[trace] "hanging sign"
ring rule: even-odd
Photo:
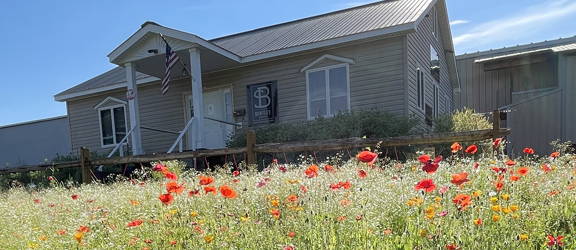
[[[251,125],[266,124],[272,123],[276,122],[277,118],[277,85],[276,81],[271,81],[269,82],[247,85],[248,108],[249,120]]]
[[[135,98],[135,94],[133,89],[128,89],[126,95],[127,99],[129,100],[133,100]]]

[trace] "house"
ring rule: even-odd
[[[69,134],[69,126],[67,116],[60,116],[51,118],[14,124],[3,126],[0,127],[0,170],[5,169],[15,168],[28,165],[36,165],[52,161],[59,156],[67,156],[71,154],[71,142]]]
[[[509,139],[512,152],[520,153],[524,147],[534,147],[537,152],[548,153],[553,149],[549,144],[553,140],[569,141],[576,142],[576,113],[574,109],[576,105],[576,36],[573,37],[474,53],[456,56],[461,87],[461,91],[455,96],[456,108],[468,107],[480,112],[490,112],[494,110],[509,110],[505,122],[512,132]]]
[[[209,40],[193,34],[148,22],[108,55],[109,60],[118,67],[55,95],[55,100],[67,103],[73,151],[85,146],[92,151],[110,153],[127,136],[133,154],[174,151],[177,145],[186,151],[204,148],[223,148],[229,135],[239,126],[262,126],[273,123],[304,121],[351,110],[380,109],[394,114],[418,117],[421,121],[452,110],[453,90],[458,88],[454,53],[445,0],[386,0]],[[162,95],[161,82],[165,73],[166,45],[163,38],[180,59],[171,70],[171,79],[167,93]]]

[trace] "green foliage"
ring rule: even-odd
[[[486,117],[481,114],[475,113],[473,109],[467,108],[454,112],[454,113],[441,116],[435,119],[434,126],[434,132],[455,132],[470,131],[490,129],[492,128],[492,124]]]
[[[331,118],[319,118],[315,120],[297,123],[282,123],[256,128],[257,143],[282,142],[334,139],[357,137],[380,138],[407,135],[416,124],[414,119],[397,116],[382,111],[372,110],[365,111],[356,111],[337,115]],[[245,130],[238,130],[230,139],[228,143],[228,147],[241,147],[245,146]]]

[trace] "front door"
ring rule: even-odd
[[[234,129],[232,125],[226,124],[215,120],[230,122],[232,122],[232,99],[230,90],[227,88],[221,89],[204,92],[204,114],[205,118],[203,122],[204,128],[203,138],[204,140],[204,148],[211,149],[225,148],[227,140],[233,131]],[[186,103],[186,121],[188,121],[193,114],[192,95],[186,95],[185,101]],[[191,151],[191,143],[193,134],[190,129],[187,134],[187,149]]]

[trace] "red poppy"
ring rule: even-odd
[[[558,152],[554,152],[550,154],[551,159],[552,158],[556,158],[560,156],[560,153]]]
[[[428,163],[431,159],[432,158],[428,155],[425,154],[420,156],[419,155],[418,160],[422,163]]]
[[[288,196],[287,199],[288,202],[297,202],[298,200],[298,196],[293,194],[292,194]]]
[[[232,175],[235,177],[239,176],[240,175],[240,171],[236,170],[237,171],[233,171]]]
[[[219,187],[220,191],[220,192],[224,197],[232,199],[232,198],[236,198],[237,196],[236,192],[231,187],[224,185]]]
[[[330,165],[325,165],[324,168],[325,171],[328,172],[332,172],[334,171],[334,167]]]
[[[462,150],[463,147],[458,142],[454,142],[451,146],[451,151],[452,153],[456,153],[461,150]]]
[[[435,190],[436,186],[433,181],[432,179],[423,179],[415,185],[414,189],[417,190],[423,190],[426,192],[431,192]]]
[[[171,241],[170,242],[171,245],[176,245],[177,243],[177,241],[175,240],[173,240]]]
[[[288,237],[293,238],[297,235],[296,234],[295,232],[289,232],[287,235]]]
[[[503,139],[501,138],[497,138],[493,140],[492,145],[493,143],[493,148],[499,148],[500,145]]]
[[[79,197],[80,196],[76,194],[72,194],[74,195],[71,195],[71,197],[73,200],[77,200]]]
[[[141,220],[134,220],[130,222],[127,225],[127,227],[134,227],[139,226],[144,222]]]
[[[504,185],[504,183],[500,181],[498,181],[495,183],[495,187],[497,191],[501,191],[503,189]]]
[[[204,187],[204,190],[206,194],[211,193],[215,195],[217,194],[217,189],[215,187],[211,186],[208,186]]]
[[[464,210],[468,206],[471,204],[471,196],[466,194],[458,194],[452,199],[453,203],[456,204],[459,210]]]
[[[171,182],[166,183],[166,189],[168,193],[175,193],[179,194],[183,192],[184,190],[184,189],[183,185],[178,185],[178,183],[174,181],[169,181]]]
[[[211,184],[214,180],[214,178],[213,177],[205,176],[199,176],[199,181],[200,179],[199,184],[202,185],[207,185]]]
[[[507,160],[505,164],[508,166],[512,166],[516,165],[516,162],[512,160],[508,159],[510,160]]]
[[[508,170],[505,168],[504,168],[492,167],[491,169],[497,173],[504,173]]]
[[[442,160],[441,156],[437,157],[436,157],[434,161],[428,161],[428,162],[423,164],[422,170],[428,173],[429,174],[435,173],[437,170],[439,166],[439,162]]]
[[[553,246],[555,245],[562,246],[565,244],[562,241],[564,237],[565,236],[559,236],[555,237],[551,235],[549,235],[547,236],[548,240],[548,246]]]
[[[453,176],[452,177],[451,183],[452,183],[459,186],[459,185],[463,185],[462,184],[469,181],[469,179],[467,179],[468,175],[468,173],[464,172],[456,174],[451,175]]]
[[[281,211],[277,209],[272,209],[271,208],[270,213],[274,218],[279,219],[281,215]]]
[[[172,203],[174,199],[172,195],[169,193],[165,194],[163,194],[159,196],[160,201],[165,205],[168,205]]]
[[[521,178],[518,176],[512,175],[511,177],[510,175],[510,180],[513,181],[517,181]]]
[[[34,199],[33,202],[37,204],[41,203],[41,200],[39,199]]]
[[[361,169],[359,170],[358,171],[358,175],[360,178],[364,178],[367,177],[367,172],[365,170]]]
[[[301,185],[300,188],[300,190],[304,193],[305,193],[309,190],[308,189],[305,185]]]
[[[368,151],[362,151],[357,155],[357,159],[362,162],[366,163],[370,165],[375,164],[373,163],[377,160],[378,154]]]
[[[474,162],[473,164],[473,168],[476,169],[479,167],[479,163],[478,162]]]
[[[529,171],[530,170],[526,167],[522,167],[518,169],[517,172],[520,175],[525,176]]]
[[[164,172],[166,169],[167,168],[163,165],[159,163],[160,164],[156,164],[153,168],[152,170],[155,171],[160,172]]]
[[[317,165],[312,165],[305,170],[305,175],[309,178],[313,178],[318,176],[318,171],[319,169]]]
[[[523,149],[524,154],[525,153],[531,155],[535,153],[534,149],[532,148],[527,148],[529,147]]]
[[[188,197],[197,196],[198,196],[200,191],[201,190],[196,189],[194,190],[189,191],[188,195],[190,196]]]
[[[330,184],[330,186],[329,186],[332,190],[336,190],[340,189],[340,185],[337,183],[333,183],[335,184]]]
[[[477,153],[478,149],[479,148],[475,145],[471,145],[467,147],[465,151],[465,152],[469,154],[473,154]]]
[[[446,245],[446,249],[449,250],[457,250],[461,249],[456,245],[454,244],[448,244],[450,245]]]
[[[177,175],[171,172],[167,171],[165,171],[164,174],[165,178],[169,179],[170,180],[176,180],[178,179]]]
[[[342,188],[346,189],[350,189],[351,187],[351,183],[348,181],[344,182],[339,182],[338,185]]]

